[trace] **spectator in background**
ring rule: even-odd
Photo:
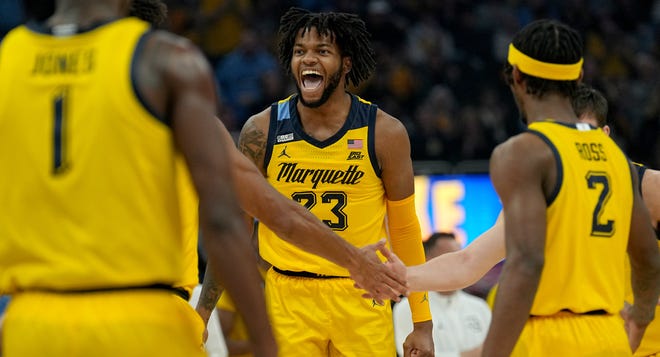
[[[194,19],[195,38],[192,39],[197,42],[212,63],[216,63],[239,45],[241,34],[247,30],[246,23],[250,17],[252,6],[252,0],[198,0],[198,10]]]
[[[482,345],[487,333],[491,318],[491,312],[486,302],[482,299],[459,290],[439,292],[430,291],[428,296],[434,325],[433,335],[435,350],[435,357],[463,357],[480,356]],[[403,357],[403,342],[405,338],[412,330],[412,326],[407,297],[393,306],[393,317],[396,345],[398,354]],[[433,233],[424,244],[424,248],[427,261],[443,254],[457,251],[462,248],[453,233]]]
[[[282,82],[277,61],[262,43],[257,33],[252,29],[247,29],[241,35],[239,45],[218,63],[216,69],[216,76],[224,102],[230,111],[231,118],[224,118],[231,129],[240,129],[244,123],[251,114],[260,110],[275,100],[280,92]]]

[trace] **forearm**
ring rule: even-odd
[[[222,284],[234,300],[237,311],[244,317],[252,345],[259,348],[271,348],[275,346],[265,305],[263,291],[255,257],[249,241],[244,234],[236,234],[245,231],[241,221],[237,220],[234,224],[234,229],[225,230],[221,233],[211,225],[202,225],[205,247],[209,255],[210,269],[208,276],[215,279]],[[215,303],[211,305],[208,301],[204,308],[211,310],[215,307]]]
[[[408,271],[408,282],[412,291],[428,290],[435,291],[448,291],[462,289],[474,284],[488,272],[491,268],[505,257],[504,226],[503,221],[498,217],[497,223],[489,229],[476,238],[471,244],[459,251],[445,254],[436,257],[421,265],[410,267]]]
[[[213,270],[211,267],[212,261],[210,258],[207,263],[199,299],[196,306],[196,309],[198,313],[202,318],[206,326],[224,288],[217,283],[213,275]]]
[[[235,178],[245,183],[236,188],[241,208],[246,212],[270,228],[281,238],[303,250],[322,257],[349,270],[356,266],[358,258],[358,249],[336,234],[309,211],[298,203],[284,196],[272,187],[250,161],[241,154],[237,152],[242,158],[236,157],[234,161],[236,168]],[[286,212],[286,214],[279,214],[279,212]]]
[[[483,348],[483,356],[509,356],[512,351],[523,328],[528,318],[534,299],[542,269],[542,263],[540,266],[526,261],[523,259],[508,258],[501,276],[494,307],[492,321]]]
[[[387,201],[388,225],[392,250],[396,254],[406,266],[412,266],[422,264],[425,260],[425,256],[421,238],[421,229],[418,222],[414,206],[414,194],[407,198],[397,201]],[[429,309],[427,292],[422,290],[410,294],[409,299],[413,322],[419,322],[431,320],[430,307]]]
[[[660,293],[660,265],[657,256],[648,258],[647,264],[641,265],[631,261],[632,279],[632,288],[634,296],[634,301],[635,311],[645,312],[647,317],[640,320],[653,320],[655,311],[655,307],[659,302],[658,297]]]
[[[351,270],[358,265],[359,256],[358,249],[335,233],[308,210],[293,200],[288,200],[285,208],[287,212],[292,212],[287,219],[277,219],[278,222],[267,226],[275,231],[277,235],[292,244],[308,252],[315,254],[349,270]]]

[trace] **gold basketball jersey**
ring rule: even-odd
[[[0,160],[4,171],[0,176],[0,288],[6,292],[35,289],[54,290],[98,289],[174,283],[182,280],[182,237],[181,186],[189,181],[179,154],[175,148],[171,130],[165,121],[149,111],[136,92],[133,62],[149,29],[148,24],[133,17],[107,23],[84,31],[61,27],[47,33],[34,27],[20,26],[7,35],[0,48]]]
[[[550,315],[564,309],[577,313],[599,310],[614,314],[621,310],[624,294],[624,272],[633,198],[633,187],[629,162],[613,140],[601,131],[586,124],[568,124],[549,121],[531,123],[528,128],[528,132],[535,134],[545,141],[554,152],[557,165],[557,183],[552,196],[548,198],[546,239],[545,248],[545,264],[531,312],[532,315]]]
[[[353,95],[350,111],[343,127],[333,136],[323,141],[319,141],[306,134],[301,126],[296,107],[297,99],[295,95],[272,105],[269,132],[264,164],[268,180],[279,192],[303,205],[347,241],[358,247],[373,243],[386,236],[385,223],[386,208],[384,191],[376,159],[373,139],[377,106]],[[264,225],[259,225],[260,254],[271,264],[280,269],[294,271],[306,271],[325,275],[348,276],[346,269],[317,256],[306,252],[279,238]],[[289,212],[280,212],[283,216]]]

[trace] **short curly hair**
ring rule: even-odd
[[[157,27],[163,24],[167,18],[167,5],[161,0],[132,0],[130,6],[129,15],[133,16],[150,23],[153,27]]]

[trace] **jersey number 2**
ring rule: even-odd
[[[601,217],[604,207],[607,203],[611,195],[609,178],[607,174],[603,172],[590,172],[586,176],[588,187],[590,189],[595,189],[599,186],[602,187],[598,200],[593,212],[591,235],[598,237],[611,237],[614,232],[614,220],[608,220],[601,224]]]

